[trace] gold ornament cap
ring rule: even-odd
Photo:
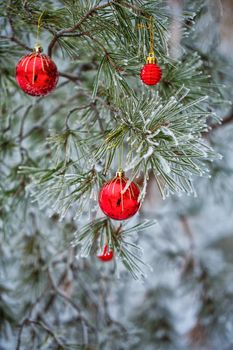
[[[35,45],[34,49],[36,53],[37,53],[43,52],[43,50],[42,46],[38,43],[36,44]]]
[[[123,169],[120,168],[116,173],[116,176],[119,177],[124,177],[124,173]]]
[[[150,52],[146,60],[146,63],[149,64],[155,64],[157,62],[155,56],[154,52]]]

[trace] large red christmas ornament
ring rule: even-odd
[[[25,56],[21,58],[16,67],[16,80],[20,88],[26,93],[32,96],[43,96],[48,94],[56,87],[58,80],[58,71],[56,66],[49,56],[42,54],[42,48],[37,46],[34,52]]]
[[[155,63],[155,58],[153,53],[150,53],[147,59],[147,63],[142,67],[140,75],[142,81],[147,85],[155,85],[161,80],[162,76],[162,71],[160,67]]]
[[[112,260],[113,256],[113,251],[110,249],[109,248],[107,244],[104,247],[103,251],[101,255],[98,255],[98,258],[103,261],[105,262],[108,261]]]
[[[118,220],[124,220],[129,218],[133,216],[138,210],[140,206],[138,199],[140,192],[139,188],[136,184],[132,182],[124,192],[128,179],[124,177],[124,172],[120,171],[116,173],[116,177],[104,184],[100,191],[99,196],[99,204],[104,214],[113,219]]]

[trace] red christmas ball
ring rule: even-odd
[[[128,179],[124,177],[124,173],[118,172],[116,177],[104,184],[100,191],[99,196],[99,204],[104,214],[113,219],[118,220],[124,220],[129,218],[133,216],[138,210],[140,206],[138,199],[140,192],[139,188],[135,183],[131,182],[127,189],[124,192]]]
[[[103,261],[105,262],[108,261],[112,260],[113,256],[113,251],[110,249],[109,248],[107,244],[104,247],[103,251],[101,255],[98,255],[98,258]]]
[[[16,80],[20,88],[26,93],[32,96],[43,96],[48,94],[56,87],[58,80],[58,76],[59,76],[57,68],[55,64],[50,57],[46,55],[41,53],[41,49],[36,51],[21,58],[16,67]]]
[[[147,63],[142,67],[140,75],[142,81],[147,85],[155,85],[161,80],[162,76],[162,71],[160,67],[154,63]]]

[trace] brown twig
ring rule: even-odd
[[[209,130],[207,132],[203,132],[202,134],[203,138],[207,139],[211,133],[219,129],[232,123],[233,123],[233,110],[232,113],[228,116],[223,119],[220,123],[218,123],[211,125]]]
[[[223,120],[221,123],[222,124],[217,123],[211,126],[211,130],[209,131],[215,131],[216,129],[220,129],[219,128],[232,123],[233,121],[233,111],[232,114],[231,114],[225,118]]]
[[[117,1],[113,1],[113,5],[115,3],[122,7],[127,8],[132,10],[137,14],[141,15],[145,15],[148,20],[148,13],[143,9],[137,6],[132,4],[127,1],[128,2],[121,1],[120,0],[118,4]]]
[[[42,321],[38,321],[32,320],[27,318],[27,319],[24,320],[20,327],[20,331],[19,332],[17,341],[16,350],[20,350],[22,334],[23,334],[23,331],[26,326],[30,326],[32,324],[39,326],[49,334],[54,340],[61,349],[65,349],[66,347],[64,344],[52,330],[46,325]]]
[[[90,324],[88,320],[86,318],[82,313],[81,309],[72,299],[68,297],[66,293],[64,292],[57,286],[56,285],[51,272],[49,269],[49,277],[52,287],[57,295],[64,299],[78,314],[78,317],[80,320],[83,331],[83,341],[86,347],[88,344],[88,329],[89,329],[93,332],[95,332],[96,331],[94,326]]]
[[[22,42],[16,37],[14,35],[10,36],[1,35],[0,37],[1,39],[5,39],[16,43],[20,46],[24,48],[25,50],[30,51],[31,51],[32,53],[33,49],[29,47]]]
[[[80,111],[87,108],[91,107],[92,103],[89,103],[89,104],[73,108],[72,111],[71,109],[67,115],[65,122],[66,128],[67,130],[70,129],[69,126],[69,119],[72,114],[77,111]]]
[[[48,47],[48,55],[51,56],[53,48],[59,38],[66,35],[66,34],[73,33],[75,30],[80,29],[81,26],[88,18],[89,17],[94,14],[98,11],[112,5],[112,3],[114,2],[110,1],[107,3],[102,5],[96,6],[89,10],[74,26],[69,28],[63,29],[59,31],[55,34]]]
[[[95,111],[97,120],[101,131],[104,135],[105,131],[100,115],[99,111],[96,106],[96,101],[94,101],[91,106],[92,106],[93,110]]]
[[[80,79],[78,76],[72,75],[68,73],[63,72],[59,72],[59,76],[63,77],[75,83],[76,83],[81,80]]]
[[[38,304],[42,299],[44,296],[45,292],[43,292],[36,300],[32,306],[27,318],[26,317],[22,323],[21,323],[18,334],[17,338],[16,349],[17,350],[19,350],[21,345],[21,340],[23,331],[25,326],[27,326],[28,322],[28,319],[30,319],[32,314],[34,310]]]
[[[101,47],[105,54],[110,64],[118,71],[123,71],[124,69],[116,65],[112,58],[110,54],[101,42],[95,38],[89,33],[84,34],[87,36],[97,44],[97,45]]]
[[[32,53],[33,49],[29,47],[25,44],[19,39],[17,38],[16,33],[14,26],[14,21],[12,17],[8,12],[7,15],[9,23],[11,29],[12,35],[8,37],[9,36],[0,36],[1,38],[9,40],[16,43],[17,44],[25,49],[25,50],[30,51],[31,51]],[[11,0],[10,3],[11,5]]]
[[[182,225],[183,231],[187,237],[189,242],[189,248],[190,248],[186,255],[185,259],[185,263],[183,269],[183,274],[184,276],[193,273],[193,271],[198,263],[198,262],[195,257],[194,251],[195,247],[195,242],[193,233],[187,217],[184,215],[180,215],[179,217],[181,225]]]
[[[66,107],[68,103],[75,99],[80,94],[76,94],[72,96],[64,103],[62,103],[60,104],[51,111],[51,113],[44,117],[38,124],[34,126],[25,133],[21,138],[21,140],[23,140],[29,137],[34,131],[39,130],[41,129],[44,124],[46,124],[46,122],[58,112],[61,110],[59,109]]]
[[[71,305],[78,313],[80,318],[84,325],[93,331],[95,331],[95,327],[89,323],[89,322],[86,318],[82,313],[81,308],[71,299],[60,289],[56,286],[55,282],[53,279],[52,273],[49,270],[49,277],[52,287],[57,295],[64,299],[67,303]]]
[[[185,233],[189,240],[190,245],[190,249],[192,252],[195,247],[194,239],[192,231],[188,221],[187,217],[183,215],[180,215],[180,221],[183,228],[184,233]]]

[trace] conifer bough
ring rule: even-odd
[[[119,256],[126,267],[136,276],[141,272],[139,265],[143,264],[136,245],[128,243],[124,238],[127,231],[122,224],[118,227],[107,219],[98,219],[99,214],[96,205],[97,197],[100,187],[117,169],[119,165],[118,156],[122,153],[121,165],[129,174],[128,188],[131,182],[141,178],[142,186],[139,200],[143,202],[149,177],[153,175],[163,198],[171,194],[183,193],[194,194],[193,179],[197,176],[208,176],[206,161],[216,158],[216,154],[202,137],[203,132],[208,131],[207,119],[213,115],[211,106],[220,101],[218,90],[215,85],[211,85],[210,77],[204,73],[204,68],[198,54],[188,53],[179,61],[175,61],[170,57],[168,47],[168,31],[170,20],[167,9],[163,1],[154,2],[148,1],[74,1],[66,0],[63,5],[58,1],[49,1],[47,6],[41,3],[40,10],[37,3],[17,1],[6,7],[5,21],[9,21],[10,36],[6,35],[2,38],[6,51],[17,56],[20,48],[26,48],[30,46],[27,34],[35,30],[38,17],[43,10],[41,24],[44,49],[48,45],[48,55],[53,55],[58,67],[64,70],[60,75],[63,79],[51,96],[32,102],[27,99],[28,108],[19,123],[21,131],[13,137],[21,158],[18,165],[18,175],[22,180],[22,185],[47,213],[52,211],[60,215],[61,220],[70,217],[90,222],[82,229],[77,229],[74,242],[77,246],[77,253],[82,255],[95,254],[99,243],[102,249],[106,243]],[[138,31],[137,26],[140,22],[146,24],[150,17],[154,18],[154,32],[155,52],[164,73],[161,82],[153,87],[143,86],[140,81],[140,69],[149,51],[149,34],[147,30]],[[35,141],[38,135],[38,144],[44,152],[36,152]],[[148,227],[147,221],[134,226],[141,229]],[[208,91],[213,91],[212,96],[207,96]],[[20,41],[16,38],[21,33]],[[35,120],[32,115],[39,115]]]

